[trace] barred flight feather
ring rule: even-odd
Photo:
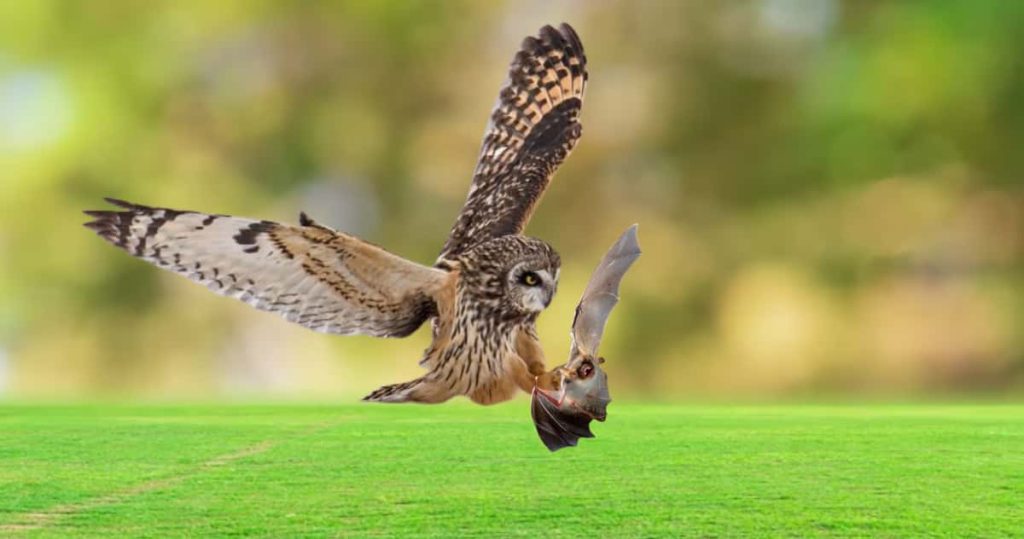
[[[218,294],[234,297],[260,309],[277,313],[290,321],[320,332],[346,335],[357,334],[390,337],[404,336],[414,331],[437,310],[432,297],[446,284],[447,272],[408,261],[350,235],[332,231],[303,216],[304,226],[299,227],[222,215],[150,207],[112,199],[106,199],[124,211],[86,211],[96,220],[85,224],[109,242],[139,258],[204,285]]]
[[[549,25],[542,28],[537,37],[526,37],[511,64],[507,82],[500,92],[497,104],[487,127],[478,163],[466,202],[438,259],[448,259],[492,238],[522,232],[557,168],[573,149],[581,134],[579,118],[588,77],[583,47],[575,31],[563,23],[557,30]]]

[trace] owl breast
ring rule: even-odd
[[[520,369],[525,371],[525,364],[518,357],[515,346],[516,336],[523,321],[489,311],[499,307],[498,303],[490,304],[460,293],[455,303],[454,315],[448,324],[441,323],[437,328],[438,333],[445,334],[447,338],[437,339],[424,358],[423,364],[431,372],[434,379],[448,389],[451,395],[467,395],[476,402],[485,403],[499,402],[512,397],[517,389],[515,378]]]

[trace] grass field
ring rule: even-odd
[[[608,423],[595,425],[598,439],[582,441],[580,447],[549,454],[535,437],[525,401],[487,409],[460,404],[430,407],[371,405],[307,406],[0,406],[0,536],[180,536],[184,535],[329,536],[588,536],[611,537],[699,536],[1021,536],[1024,532],[1024,406],[685,406],[612,404]]]

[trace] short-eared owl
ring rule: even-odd
[[[553,174],[581,137],[579,117],[587,79],[586,60],[581,42],[572,27],[562,24],[558,29],[546,25],[536,37],[527,37],[511,63],[509,74],[487,128],[467,199],[433,268],[417,264],[350,235],[330,229],[301,214],[298,226],[228,216],[157,208],[107,198],[121,211],[87,211],[95,220],[85,225],[132,255],[203,284],[219,294],[231,296],[314,330],[341,335],[362,334],[385,337],[406,337],[428,320],[432,320],[433,339],[421,361],[428,373],[410,382],[380,387],[364,400],[392,402],[441,402],[460,394],[484,404],[507,400],[519,389],[531,392],[537,375],[544,373],[543,356],[535,331],[535,318],[550,303],[559,279],[560,258],[549,244],[521,234]]]

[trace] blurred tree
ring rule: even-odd
[[[318,218],[425,263],[433,259],[466,193],[484,123],[515,45],[543,24],[567,19],[582,33],[592,68],[582,142],[554,183],[528,231],[561,249],[565,263],[560,296],[540,323],[552,359],[565,355],[571,311],[594,262],[625,225],[638,221],[645,254],[628,279],[605,346],[615,391],[666,395],[739,392],[1012,390],[1024,383],[1024,156],[1024,78],[1020,55],[1024,4],[1009,2],[858,2],[779,0],[732,2],[272,2],[80,3],[40,0],[0,4],[0,390],[13,395],[126,394],[160,395],[360,393],[400,374],[413,375],[425,334],[401,342],[331,338],[304,332],[120,255],[82,230],[80,212],[110,195],[155,204],[293,221],[299,208],[315,210]]]

